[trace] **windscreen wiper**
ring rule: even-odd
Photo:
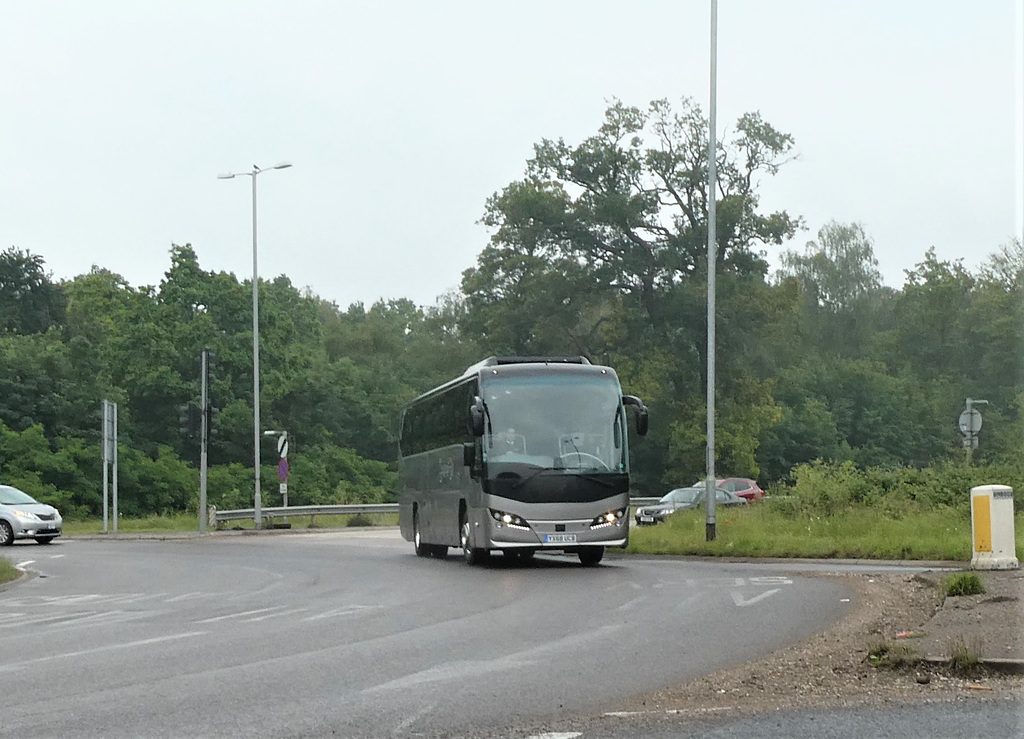
[[[586,473],[578,472],[569,472],[569,473],[586,480],[608,488],[615,488],[619,486],[614,481],[607,479],[607,477]]]
[[[517,489],[525,483],[530,480],[545,472],[552,471],[547,468],[542,467],[538,467],[528,474],[522,477],[512,485],[511,489],[513,490]]]

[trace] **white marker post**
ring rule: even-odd
[[[972,554],[971,568],[978,570],[1000,570],[1017,569],[1019,565],[1015,548],[1013,488],[1003,485],[987,485],[971,488],[972,537]]]

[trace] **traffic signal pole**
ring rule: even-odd
[[[200,480],[199,503],[199,530],[200,534],[206,533],[207,525],[207,482],[208,450],[210,411],[210,403],[208,389],[208,377],[210,354],[210,349],[203,349],[201,356],[201,401],[200,450]]]

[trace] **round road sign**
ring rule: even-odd
[[[982,424],[982,417],[980,413],[977,409],[971,408],[962,412],[959,418],[959,427],[962,432],[967,435],[972,435],[980,431]]]

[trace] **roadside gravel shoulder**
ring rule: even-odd
[[[1024,614],[1024,573],[1016,572],[978,573],[986,584],[986,595],[942,599],[938,586],[944,573],[820,575],[840,578],[855,595],[855,608],[847,618],[804,642],[775,652],[765,658],[627,701],[618,711],[627,714],[672,714],[680,716],[736,716],[788,708],[820,708],[857,706],[869,704],[967,700],[1024,700],[1024,676],[998,671],[982,665],[964,671],[937,662],[923,661],[895,668],[874,666],[868,655],[883,645],[910,658],[931,656],[948,659],[957,644],[966,649],[967,656],[989,657],[993,649],[999,655],[1024,656]]]

